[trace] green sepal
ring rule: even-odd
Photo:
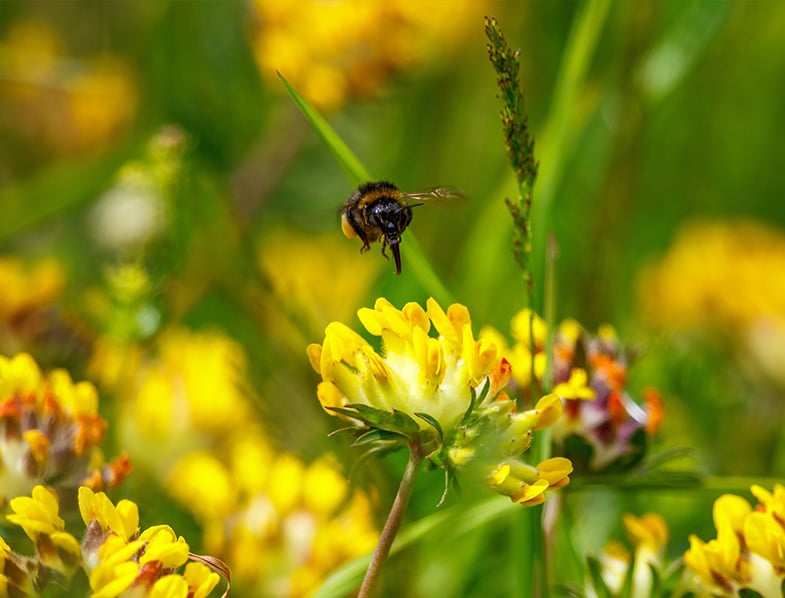
[[[447,460],[443,465],[444,471],[444,490],[436,506],[441,507],[447,497],[451,485],[455,487],[456,493],[460,495],[461,491],[459,480],[455,472],[455,470]]]
[[[361,435],[353,442],[352,446],[359,446],[377,443],[392,444],[399,444],[402,446],[406,446],[408,442],[407,438],[404,436],[395,432],[375,428]]]
[[[444,439],[443,429],[437,419],[427,413],[422,412],[418,412],[414,414],[414,415],[426,422],[436,430],[440,443],[443,443]]]
[[[328,433],[328,437],[332,437],[344,433],[355,433],[359,430],[357,426],[347,426],[345,427],[339,428]]]
[[[480,390],[479,397],[475,388],[470,388],[470,401],[467,409],[462,418],[461,423],[468,421],[477,405],[481,404],[485,399],[490,389],[490,381],[486,378],[484,385]]]
[[[419,426],[414,419],[407,414],[398,410],[386,411],[362,404],[351,404],[344,407],[328,407],[330,410],[350,418],[358,420],[370,427],[388,431],[400,434],[408,438],[413,438],[420,430]]]
[[[761,594],[756,591],[749,588],[741,588],[738,593],[739,598],[763,598],[762,594]]]

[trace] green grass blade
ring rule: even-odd
[[[322,139],[350,180],[354,187],[373,179],[368,171],[360,161],[326,121],[288,82],[281,73],[277,73],[286,90]]]

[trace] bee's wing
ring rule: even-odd
[[[436,187],[419,192],[404,193],[404,197],[410,200],[421,201],[439,201],[462,200],[466,199],[465,195],[459,190],[453,187]]]

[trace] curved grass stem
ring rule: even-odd
[[[358,594],[358,598],[368,598],[379,575],[382,567],[388,556],[393,542],[403,520],[424,455],[423,447],[418,443],[413,443],[410,447],[410,456],[396,496],[381,534],[376,548],[367,570]]]

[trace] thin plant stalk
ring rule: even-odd
[[[379,541],[367,570],[358,594],[358,598],[366,598],[370,596],[374,585],[379,576],[382,567],[388,556],[393,542],[403,520],[424,456],[423,447],[418,443],[413,443],[410,447],[410,455],[394,501],[380,536]]]

